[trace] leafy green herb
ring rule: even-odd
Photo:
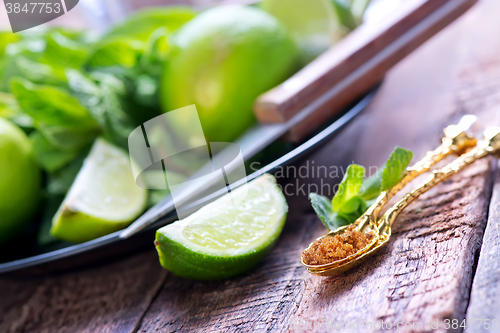
[[[371,205],[381,192],[389,190],[401,180],[411,160],[413,153],[398,146],[392,153],[389,159],[380,169],[377,173],[368,178],[364,178],[365,169],[361,166],[353,164],[348,167],[341,183],[331,202],[327,197],[312,193],[309,196],[313,208],[322,222],[328,229],[333,230],[341,226],[352,223],[364,213],[367,207]]]
[[[393,152],[388,160],[382,173],[381,188],[382,191],[386,191],[390,189],[396,185],[403,177],[406,169],[410,162],[413,156],[412,152],[398,146]]]
[[[368,200],[375,199],[381,192],[382,171],[384,170],[385,166],[386,165],[384,165],[376,171],[376,173],[369,177],[364,179],[363,184],[363,188],[362,192],[361,197],[364,200]]]
[[[354,18],[350,8],[351,4],[351,0],[332,0],[334,10],[340,23],[349,30],[353,30],[359,25]]]
[[[22,111],[17,101],[13,95],[8,93],[0,92],[0,117],[8,119],[29,133],[33,126],[33,119]]]
[[[79,68],[84,64],[88,56],[88,46],[83,43],[74,40],[58,32],[55,32],[48,35],[46,41],[46,47],[42,61],[43,61],[54,66],[60,67]]]
[[[313,208],[316,213],[325,227],[326,227],[330,230],[333,230],[341,226],[348,224],[348,221],[344,219],[332,210],[331,200],[324,196],[320,195],[316,193],[310,193],[309,197]]]
[[[352,212],[355,207],[353,207],[352,199],[358,196],[359,192],[361,189],[364,175],[365,171],[364,167],[355,164],[351,164],[347,169],[343,179],[338,188],[338,190],[332,201],[332,207],[333,211],[349,213]]]
[[[89,111],[93,118],[97,120],[104,133],[104,136],[109,138],[113,142],[123,147],[127,147],[127,139],[132,130],[138,125],[134,123],[124,110],[122,99],[126,93],[126,89],[123,83],[114,76],[110,74],[97,72],[87,76],[80,72],[75,70],[68,70],[67,73],[68,82],[72,91],[78,99]]]
[[[103,43],[94,50],[88,61],[88,66],[95,67],[123,66],[129,68],[135,66],[137,63],[144,47],[144,43],[136,41],[132,39],[123,39],[115,40]]]
[[[33,151],[36,159],[38,163],[41,167],[49,172],[53,172],[59,169],[74,159],[78,154],[78,150],[62,150],[56,147],[39,132],[35,131],[30,135],[33,145]]]
[[[97,127],[97,122],[93,119],[85,108],[81,106],[77,99],[66,91],[56,87],[45,85],[35,85],[24,79],[17,79],[12,81],[12,92],[16,97],[22,109],[34,119],[35,125],[56,126],[72,126],[91,129]]]
[[[17,79],[12,81],[12,91],[23,111],[33,119],[35,128],[44,135],[44,136],[53,146],[63,150],[78,150],[91,143],[100,132],[97,122],[91,116],[87,110],[79,103],[77,99],[68,92],[60,88],[46,85],[35,85],[24,79]]]

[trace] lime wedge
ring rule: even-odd
[[[119,230],[125,227],[141,214],[145,208],[147,200],[147,190],[136,185],[132,172],[128,154],[124,151],[101,139],[97,139],[63,202],[62,203],[52,221],[51,234],[60,239],[73,242],[84,242]]]
[[[269,251],[281,232],[285,221],[288,208],[286,201],[273,176],[266,174],[240,187],[230,193],[207,205],[183,220],[178,221],[162,228],[156,232],[156,246],[162,266],[177,275],[187,278],[201,280],[209,280],[227,278],[243,273],[258,263]]]
[[[311,61],[341,39],[344,33],[334,6],[330,0],[265,0],[262,5],[262,8],[278,19],[287,29],[301,51],[301,57],[304,65]]]

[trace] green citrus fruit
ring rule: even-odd
[[[301,60],[303,65],[307,64],[341,39],[343,34],[341,30],[339,19],[331,0],[265,0],[262,4],[262,8],[274,16],[287,28],[298,47],[300,51]]]
[[[172,50],[164,70],[162,81],[162,105],[165,112],[194,104],[197,108],[205,135],[209,141],[227,142],[233,140],[254,122],[252,106],[256,97],[287,79],[298,67],[298,50],[285,29],[275,18],[261,9],[241,6],[221,6],[204,12],[182,26],[172,38]]]
[[[285,221],[288,208],[286,201],[273,176],[266,174],[249,183],[242,186],[223,197],[205,206],[188,217],[160,229],[156,233],[156,246],[162,266],[177,275],[187,278],[201,280],[209,280],[227,278],[243,273],[257,264],[269,251],[281,232]]]
[[[33,157],[31,143],[25,133],[13,124],[0,117],[0,227],[0,244],[5,242],[16,235],[22,232],[33,216],[37,207],[40,193],[41,183],[41,176],[40,171]]]
[[[101,139],[97,139],[63,202],[62,203],[52,221],[51,234],[60,239],[73,242],[82,242],[97,238],[124,228],[144,211],[147,200],[147,190],[137,186],[133,176],[129,157],[127,153],[121,149],[112,145]]]

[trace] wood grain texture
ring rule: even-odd
[[[118,262],[89,269],[44,278],[40,281],[25,281],[21,282],[0,280],[0,288],[2,295],[0,302],[3,320],[0,324],[0,331],[12,333],[17,332],[133,332],[164,280],[166,273],[158,264],[157,255],[153,250]],[[16,299],[17,306],[10,305],[5,302],[9,299]],[[9,294],[14,294],[13,298],[4,298],[5,290]]]
[[[497,164],[497,174],[489,211],[488,224],[486,228],[476,273],[471,293],[471,298],[466,319],[467,328],[465,332],[483,332],[500,331],[500,210],[500,164]],[[491,61],[486,61],[479,66],[473,66],[463,73],[461,77],[462,82],[461,103],[468,108],[483,109],[491,110],[494,114],[493,122],[500,123],[500,61],[494,57]],[[479,321],[482,319],[488,319],[488,321]]]
[[[466,320],[467,327],[465,332],[488,332],[500,330],[500,250],[500,162],[497,167],[496,179],[490,206],[488,222],[485,232],[476,273],[474,278]],[[488,321],[479,321],[482,319],[488,319]]]

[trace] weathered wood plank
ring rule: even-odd
[[[143,314],[156,294],[165,278],[166,272],[159,267],[157,256],[153,250],[127,259],[93,268],[47,277],[41,281],[21,282],[0,280],[2,299],[4,295],[4,289],[18,289],[12,293],[22,292],[21,299],[18,298],[17,306],[3,306],[2,313],[4,320],[0,325],[0,332],[66,332],[70,333],[83,332],[134,332]],[[26,291],[21,291],[26,287]]]
[[[382,321],[392,327],[399,323],[421,323],[422,327],[413,327],[415,331],[431,331],[426,328],[427,323],[439,321],[442,329],[444,319],[464,319],[473,273],[473,265],[481,244],[482,234],[486,221],[486,215],[489,199],[492,177],[487,161],[476,165],[429,192],[411,206],[402,214],[393,227],[393,238],[387,246],[367,264],[354,271],[335,278],[324,278],[314,277],[309,280],[298,311],[292,320],[290,329],[300,331],[307,327],[313,331],[327,331],[327,328],[349,322],[353,325],[358,319],[367,323],[349,327],[359,331],[371,331],[380,326]]]
[[[466,320],[466,332],[488,332],[500,330],[500,247],[500,164],[497,164],[497,174],[489,211],[488,224],[486,228],[470,299]],[[461,75],[462,87],[460,97],[460,103],[469,109],[486,109],[493,113],[490,123],[500,125],[500,60],[494,56],[493,58],[479,65],[470,67]],[[489,319],[482,322],[481,319]]]
[[[474,278],[466,320],[467,327],[465,332],[488,332],[500,330],[500,228],[500,162],[497,166],[497,174],[491,202],[488,220],[488,224],[486,228],[476,273]]]

